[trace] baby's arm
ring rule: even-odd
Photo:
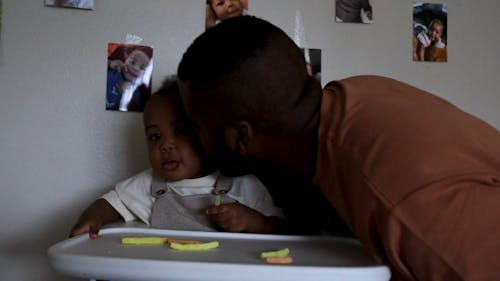
[[[73,227],[70,234],[70,237],[85,233],[89,233],[89,237],[92,239],[96,239],[98,237],[98,233],[101,226],[109,223],[116,222],[123,219],[122,218],[119,213],[104,199],[100,198],[95,201],[86,209],[83,212],[80,216],[77,222]]]
[[[230,203],[212,207],[207,210],[207,214],[212,221],[224,231],[233,232],[262,233],[285,233],[285,221],[279,217],[273,216],[266,216],[255,210],[239,203]]]
[[[420,42],[418,42],[416,50],[417,54],[417,57],[419,61],[424,61],[425,48],[427,48]]]

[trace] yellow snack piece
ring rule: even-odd
[[[219,242],[217,241],[213,241],[205,243],[190,244],[170,243],[170,247],[173,249],[183,251],[200,251],[213,249],[219,247]]]
[[[120,240],[122,244],[135,245],[161,245],[165,244],[168,240],[168,238],[164,237],[124,237]]]
[[[288,256],[290,252],[289,249],[290,248],[286,248],[276,251],[272,251],[262,252],[260,255],[261,258],[264,259],[271,257],[284,257]]]
[[[214,203],[215,206],[219,206],[221,203],[221,196],[220,194],[216,194],[215,196]]]

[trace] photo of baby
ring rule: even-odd
[[[206,0],[206,18],[205,29],[207,29],[226,19],[230,18],[244,15],[248,14],[248,0]]]
[[[1,33],[2,19],[2,0],[0,0],[0,35]],[[1,35],[0,37],[1,39]]]
[[[91,10],[95,9],[94,8],[94,0],[45,0],[45,5],[48,6],[60,7],[73,8]]]
[[[146,101],[151,95],[151,86],[153,62],[152,56],[154,50],[148,46],[127,44],[109,43],[108,48],[107,77],[106,104],[106,110],[142,112]]]
[[[447,62],[447,5],[445,4],[426,3],[420,2],[413,2],[413,24],[412,37],[413,51],[412,55],[413,61],[443,62]]]

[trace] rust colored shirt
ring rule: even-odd
[[[500,132],[493,127],[436,96],[406,84],[387,78],[375,76],[359,76],[329,83],[325,88],[322,100],[319,131],[317,168],[313,183],[319,185],[330,203],[335,207],[360,241],[383,259],[391,268],[394,280],[500,280]]]

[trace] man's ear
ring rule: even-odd
[[[247,121],[243,120],[237,120],[231,122],[229,126],[225,128],[224,134],[226,143],[230,150],[237,152],[241,155],[246,155],[249,151],[249,146],[253,138],[253,128],[251,124]]]

